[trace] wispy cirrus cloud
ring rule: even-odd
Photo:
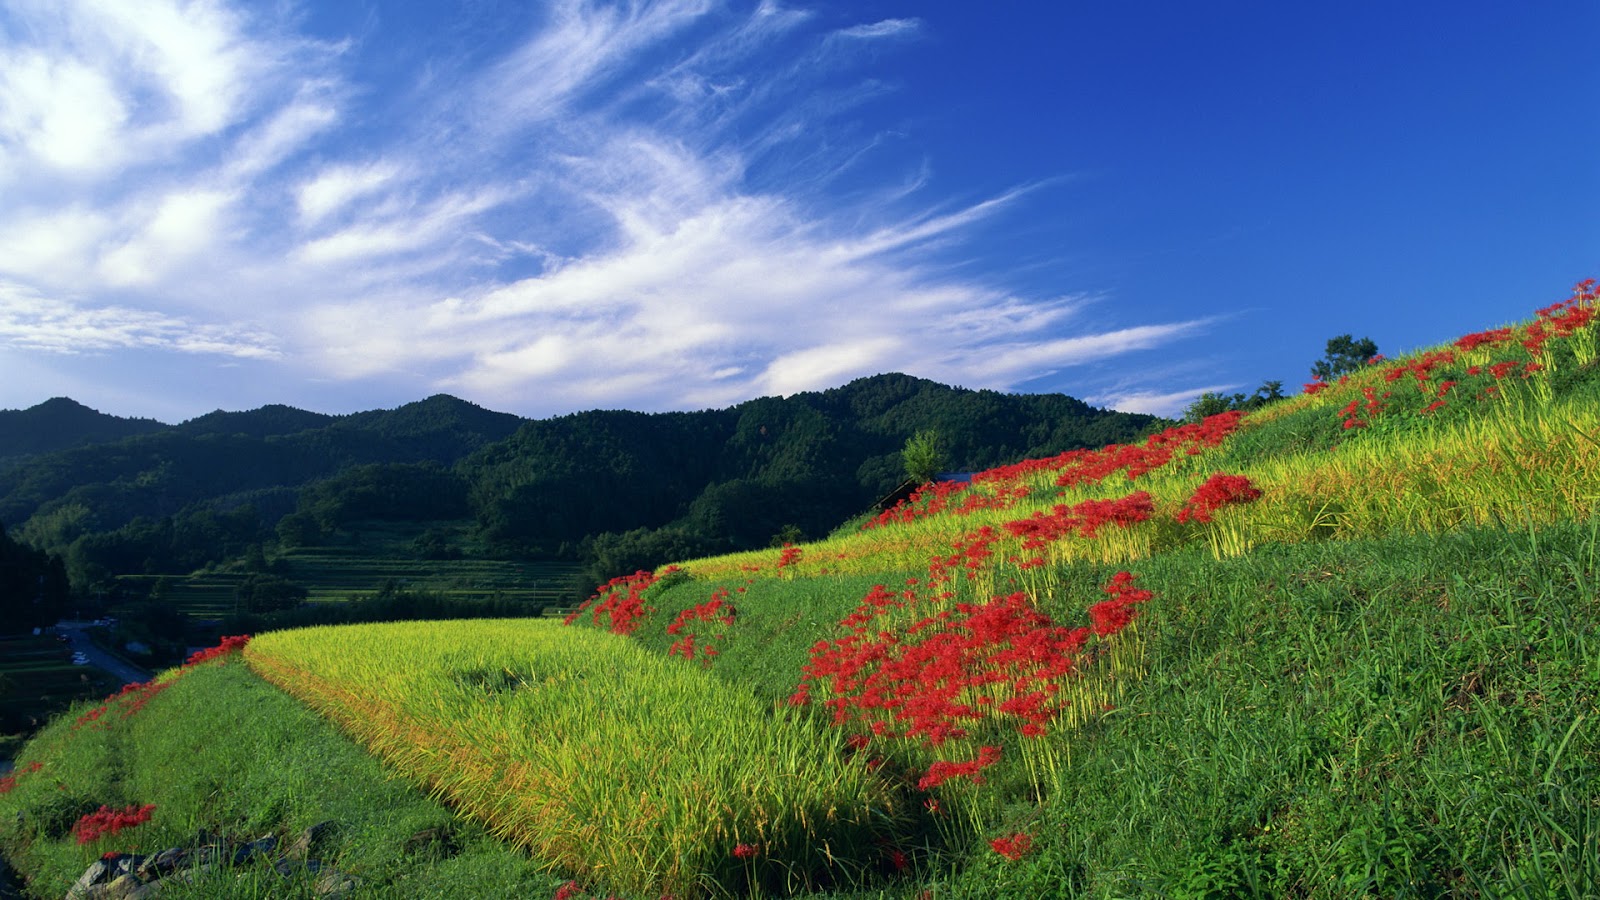
[[[108,354],[130,347],[271,361],[263,376],[284,378],[287,403],[305,375],[349,383],[423,382],[498,407],[535,415],[603,405],[658,409],[728,404],[755,395],[830,387],[850,377],[897,370],[975,387],[1011,388],[1047,374],[1173,343],[1206,330],[1206,319],[1148,324],[1113,320],[1087,296],[1026,296],[997,283],[951,275],[950,256],[968,237],[1026,206],[1032,191],[1021,188],[959,203],[923,198],[929,162],[908,155],[900,180],[838,196],[828,186],[882,148],[848,121],[852,110],[894,87],[860,70],[880,46],[920,39],[922,22],[897,18],[838,26],[770,1],[742,10],[704,0],[663,0],[622,6],[563,0],[506,29],[524,35],[482,61],[430,68],[402,87],[362,82],[359,59],[387,51],[381,38],[296,33],[301,21],[211,0],[125,2],[18,2],[4,16],[27,27],[0,29],[0,191],[25,186],[0,229],[0,343],[34,352]]]
[[[238,327],[199,324],[163,313],[115,306],[82,307],[59,299],[42,296],[23,286],[0,280],[0,342],[21,349],[68,355],[96,354],[120,350],[168,350],[186,354],[210,354],[247,359],[275,359],[281,356],[270,336]]]

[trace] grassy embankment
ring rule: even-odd
[[[1142,444],[997,470],[961,493],[927,498],[868,531],[852,528],[811,546],[684,563],[681,572],[612,585],[581,620],[629,633],[660,665],[631,656],[624,683],[649,694],[692,672],[695,690],[753,699],[767,728],[822,733],[843,770],[876,772],[895,810],[851,849],[862,889],[897,896],[1285,897],[1579,897],[1600,894],[1600,673],[1596,653],[1600,615],[1600,388],[1594,324],[1592,294],[1526,324],[1385,363],[1237,422],[1219,420]],[[276,676],[387,754],[398,770],[458,799],[490,794],[511,776],[572,755],[556,735],[506,727],[476,745],[512,748],[506,758],[457,764],[440,758],[439,734],[473,735],[469,702],[341,714],[337,695],[404,671],[394,653],[373,649],[317,697],[319,676]],[[770,872],[807,873],[805,841],[766,845],[688,824],[657,839],[692,849],[695,887],[738,893],[751,883],[729,875],[755,859]],[[576,766],[499,802],[535,807],[585,798],[624,821],[635,781],[607,778],[605,765]],[[680,886],[643,863],[600,863],[550,849],[536,817],[517,838],[590,892]],[[495,704],[546,703],[558,711],[607,708],[591,677],[554,692],[509,664]],[[705,805],[696,767],[661,762],[648,717],[634,727],[665,786],[660,804]],[[30,801],[0,798],[0,834],[31,874],[62,843],[7,831],[10,811]],[[43,779],[75,750],[61,727],[34,744]],[[122,778],[101,782],[128,803],[149,802],[154,786]],[[317,638],[280,634],[280,654],[311,653]],[[733,766],[732,739],[714,738],[704,759]],[[730,714],[671,722],[720,734]],[[242,810],[272,807],[244,789],[229,796]],[[161,709],[165,693],[124,728]],[[405,666],[444,651],[415,649]],[[478,811],[505,834],[505,819]]]

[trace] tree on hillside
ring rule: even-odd
[[[1377,345],[1368,336],[1356,341],[1349,333],[1328,339],[1324,357],[1311,366],[1311,376],[1320,381],[1330,381],[1342,375],[1359,370],[1378,354]]]
[[[918,432],[908,439],[902,452],[902,457],[907,478],[918,483],[928,483],[946,464],[946,453],[942,436],[937,430],[925,429]]]
[[[1262,407],[1271,402],[1284,398],[1282,381],[1265,381],[1252,395],[1248,396],[1242,393],[1226,394],[1215,392],[1205,392],[1185,409],[1184,421],[1194,423],[1199,422],[1210,416],[1236,410],[1248,412]]]

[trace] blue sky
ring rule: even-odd
[[[0,0],[0,408],[22,408],[64,394],[106,412],[179,421],[210,411],[282,403],[332,413],[395,406],[439,391],[529,417],[596,408],[704,409],[894,370],[966,387],[1070,394],[1102,406],[1173,415],[1202,390],[1246,391],[1271,378],[1297,390],[1331,335],[1370,336],[1390,355],[1525,317],[1600,270],[1600,68],[1592,58],[1600,5],[1588,0],[1538,2],[1160,3],[780,2],[223,2],[219,0]]]

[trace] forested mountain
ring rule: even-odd
[[[670,552],[682,555],[764,545],[780,532],[818,535],[865,509],[905,478],[900,450],[915,432],[937,432],[951,469],[972,469],[1130,439],[1151,426],[1153,417],[1101,411],[1064,395],[1014,395],[954,388],[896,373],[866,378],[826,391],[752,400],[726,409],[672,413],[593,411],[529,421],[440,394],[399,408],[334,417],[275,405],[248,412],[219,412],[118,440],[42,453],[0,470],[0,518],[22,542],[61,555],[79,587],[113,574],[179,572],[237,556],[258,544],[309,545],[335,539],[340,529],[365,519],[469,522],[488,552],[508,556],[595,556],[614,569]]]
[[[151,419],[120,418],[98,412],[66,397],[57,397],[24,410],[0,410],[0,463],[10,458],[35,455],[87,444],[106,442],[165,429],[169,426]]]

